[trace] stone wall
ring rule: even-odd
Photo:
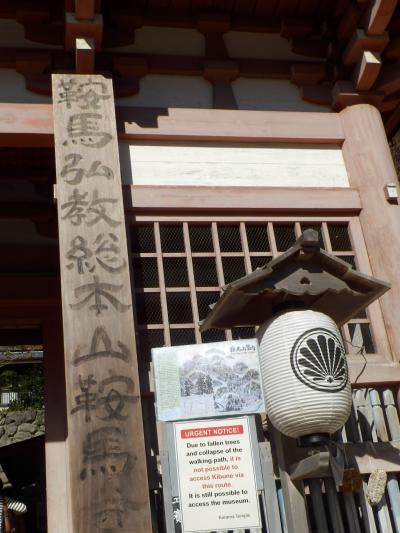
[[[5,410],[0,412],[0,446],[3,446],[24,440],[44,434],[45,429],[44,420],[44,410],[35,410],[15,411]]]

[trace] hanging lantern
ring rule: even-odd
[[[261,327],[258,332],[260,361],[266,409],[272,424],[285,435],[295,438],[307,437],[302,439],[304,443],[321,441],[342,427],[348,418],[352,403],[352,397],[345,352],[339,331],[334,321],[325,314],[309,310],[290,310],[276,315]]]
[[[267,413],[273,425],[284,434],[296,438],[306,445],[317,445],[326,442],[330,435],[342,427],[350,414],[352,397],[345,352],[338,327],[344,324],[390,288],[388,284],[352,269],[349,264],[320,248],[317,231],[307,229],[289,250],[263,267],[228,285],[200,327],[202,331],[211,328],[228,328],[240,326],[260,326],[257,336],[260,344],[260,359]]]

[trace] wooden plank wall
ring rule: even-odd
[[[335,533],[360,533],[364,531],[370,533],[400,533],[400,494],[398,474],[399,470],[400,454],[398,449],[400,433],[399,411],[396,399],[397,387],[382,386],[378,388],[362,388],[353,391],[353,408],[349,419],[338,438],[345,450],[345,460],[348,465],[358,468],[362,477],[362,487],[356,492],[345,494],[337,492],[332,478],[305,480],[305,489],[310,495],[308,510],[312,517],[312,521],[317,532],[333,531]],[[369,474],[377,468],[381,468],[387,472],[386,491],[377,507],[371,506],[367,498],[367,493]],[[347,452],[353,448],[358,451],[356,456]],[[385,447],[386,452],[382,458],[379,450]]]
[[[77,533],[111,532],[126,533],[134,531],[146,533],[151,531],[148,489],[133,318],[130,279],[116,130],[112,82],[100,76],[53,75],[54,128],[56,157],[58,212],[64,343],[67,387],[67,404],[73,531]]]

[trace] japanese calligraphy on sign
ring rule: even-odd
[[[107,179],[113,179],[114,174],[111,168],[102,164],[101,160],[93,160],[85,161],[83,157],[79,154],[73,153],[69,153],[64,158],[64,165],[61,170],[60,175],[65,181],[67,183],[71,185],[77,185],[81,183],[84,178],[99,178],[103,177]]]
[[[129,360],[130,356],[129,348],[120,341],[116,341],[117,350],[112,347],[112,342],[110,337],[102,326],[98,326],[94,331],[91,341],[89,353],[84,353],[86,345],[79,345],[74,352],[73,363],[76,366],[86,362],[92,361],[101,358],[116,358],[126,362]]]
[[[67,137],[62,144],[65,146],[80,146],[91,148],[103,148],[112,140],[112,136],[107,132],[102,130],[100,124],[102,117],[99,113],[77,113],[79,114],[74,114],[69,117],[67,127]]]
[[[134,386],[133,380],[125,376],[111,376],[98,383],[93,374],[91,374],[85,378],[79,375],[79,385],[82,392],[75,397],[75,406],[71,411],[71,415],[82,410],[85,412],[85,421],[89,422],[92,420],[91,411],[96,411],[96,416],[102,420],[124,420],[128,418],[128,414],[124,414],[126,403],[134,403],[138,401],[138,396],[133,396]]]
[[[75,77],[65,78],[60,80],[57,90],[58,104],[62,104],[65,103],[67,108],[70,110],[75,102],[81,110],[100,110],[102,101],[112,99],[111,92],[105,82],[90,78],[86,81],[80,81]]]
[[[117,533],[127,533],[131,531],[151,532],[146,469],[135,343],[129,268],[112,85],[111,81],[99,75],[53,75],[53,93],[61,279],[68,406],[69,445],[71,472],[71,503],[74,531]]]
[[[125,304],[118,300],[112,293],[119,292],[123,289],[123,285],[116,285],[109,283],[100,283],[98,276],[93,276],[93,282],[79,286],[74,289],[74,295],[77,299],[82,298],[77,303],[70,304],[70,308],[76,310],[80,310],[86,307],[90,310],[96,310],[96,316],[109,309],[110,305],[119,312],[123,312],[127,310],[131,307],[131,304]],[[92,301],[94,302],[90,305],[88,304]]]
[[[110,227],[115,227],[121,224],[121,221],[113,220],[109,213],[110,205],[118,203],[118,198],[100,197],[98,189],[94,189],[90,200],[87,198],[90,193],[86,192],[80,193],[76,187],[68,197],[68,201],[60,205],[63,213],[62,220],[70,221],[72,225],[79,226],[84,223],[88,226],[93,226],[102,219]]]
[[[66,266],[70,269],[76,268],[79,274],[95,271],[98,266],[107,272],[112,273],[118,273],[125,269],[127,265],[126,259],[121,256],[121,250],[118,244],[119,240],[117,236],[113,233],[99,233],[91,245],[82,236],[78,235],[71,240],[70,247],[66,255],[66,259],[70,261]]]
[[[120,429],[111,426],[105,426],[88,434],[83,445],[83,461],[84,467],[80,474],[81,479],[85,479],[88,473],[88,467],[90,464],[90,472],[92,476],[99,474],[114,476],[123,472],[128,466],[131,456],[124,448],[123,433]]]

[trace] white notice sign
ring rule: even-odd
[[[182,519],[182,533],[254,528],[261,527],[259,507],[255,476],[254,461],[249,432],[249,422],[247,417],[174,423],[178,474]]]

